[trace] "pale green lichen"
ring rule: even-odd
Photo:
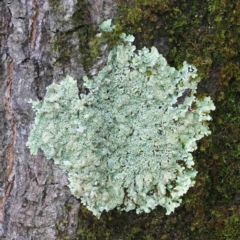
[[[209,112],[215,108],[209,96],[200,101],[194,96],[199,80],[196,73],[196,68],[184,62],[183,67],[179,70],[169,66],[163,56],[153,46],[151,50],[144,48],[136,53],[136,48],[132,44],[133,36],[122,34],[122,44],[113,48],[109,55],[107,64],[96,76],[91,79],[84,77],[85,85],[90,91],[87,95],[81,94],[79,100],[77,83],[69,76],[58,85],[54,83],[48,87],[44,101],[33,102],[33,107],[36,112],[36,119],[27,144],[30,148],[32,154],[37,154],[39,147],[44,151],[48,159],[52,158],[56,164],[68,172],[69,184],[72,193],[98,217],[104,210],[108,211],[116,207],[127,211],[135,209],[137,213],[150,211],[159,205],[165,207],[168,214],[181,204],[181,198],[194,183],[194,178],[197,172],[193,168],[194,162],[191,154],[196,148],[196,141],[206,135],[211,134],[205,122],[211,119]]]
[[[102,32],[103,31],[108,32],[112,32],[115,27],[116,26],[112,25],[112,19],[109,19],[105,21],[101,24],[99,26]]]

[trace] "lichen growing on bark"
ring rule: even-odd
[[[96,76],[91,79],[84,77],[85,85],[90,91],[87,95],[81,94],[79,100],[76,82],[69,76],[58,85],[54,84],[48,87],[44,101],[33,102],[33,106],[36,111],[36,117],[34,126],[27,143],[33,154],[37,154],[39,147],[44,151],[48,159],[53,158],[55,162],[68,172],[71,192],[98,217],[104,210],[108,211],[116,208],[127,211],[135,209],[137,213],[149,212],[159,205],[163,206],[169,215],[181,202],[181,198],[194,183],[196,172],[193,167],[194,163],[191,153],[196,149],[196,141],[210,133],[206,124],[211,118],[208,113],[215,108],[210,98],[206,97],[200,101],[194,96],[199,80],[196,73],[196,68],[184,62],[183,67],[179,70],[169,66],[163,56],[159,54],[156,48],[152,46],[151,50],[144,48],[135,53],[136,47],[131,43],[135,38],[131,35],[121,34],[122,44],[115,46],[109,54],[108,61],[105,67]],[[111,21],[108,20],[101,25],[101,29],[111,33]]]

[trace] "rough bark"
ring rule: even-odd
[[[68,74],[77,79],[80,89],[82,84],[82,77],[86,74],[81,64],[82,60],[79,42],[79,34],[84,33],[84,27],[90,25],[96,26],[105,19],[113,17],[116,13],[116,5],[114,0],[91,0],[87,2],[74,0],[63,0],[59,1],[53,0],[10,0],[8,1],[0,1],[0,38],[1,44],[0,52],[1,56],[0,65],[0,189],[0,239],[9,239],[23,240],[32,239],[62,239],[62,235],[69,239],[75,239],[78,226],[79,201],[72,196],[67,186],[68,182],[66,174],[57,166],[46,159],[41,151],[35,156],[31,156],[29,149],[25,146],[34,118],[34,113],[28,99],[43,99],[47,87],[52,81],[58,82]],[[101,56],[90,71],[95,74],[106,60],[106,47],[103,45]],[[60,38],[66,46],[67,56],[62,62],[62,49],[58,44]],[[81,22],[74,21],[73,15],[80,15]]]

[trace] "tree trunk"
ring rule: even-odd
[[[116,13],[116,1],[112,0],[90,0],[86,1],[68,0],[8,0],[0,1],[0,14],[1,18],[0,29],[1,50],[0,81],[0,146],[0,239],[7,239],[23,240],[32,239],[64,239],[75,239],[78,227],[79,200],[72,196],[68,187],[67,175],[51,161],[47,160],[41,151],[37,156],[32,156],[26,146],[26,142],[34,120],[34,113],[28,100],[43,99],[47,86],[53,82],[59,82],[68,74],[77,80],[80,90],[82,85],[82,78],[86,73],[83,67],[84,60],[83,48],[90,44],[90,37],[96,33],[97,27],[104,19],[113,18]],[[96,73],[106,60],[106,47],[102,46],[101,56],[91,69],[91,73]]]

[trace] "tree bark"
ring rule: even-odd
[[[78,227],[78,216],[80,204],[78,200],[72,196],[68,187],[67,175],[51,161],[47,160],[40,150],[37,156],[32,156],[26,146],[26,142],[34,120],[34,113],[28,100],[43,99],[47,86],[54,82],[59,82],[68,74],[77,80],[80,90],[82,85],[82,78],[86,73],[81,63],[84,62],[79,38],[88,32],[88,26],[93,26],[94,34],[97,30],[97,26],[105,19],[112,18],[116,15],[116,0],[90,0],[86,1],[68,0],[6,0],[0,2],[0,14],[1,18],[0,29],[1,53],[0,78],[0,198],[0,239],[7,239],[23,240],[32,239],[64,239],[75,239]],[[107,54],[107,47],[103,45],[101,55],[90,71],[94,75],[105,62]]]

